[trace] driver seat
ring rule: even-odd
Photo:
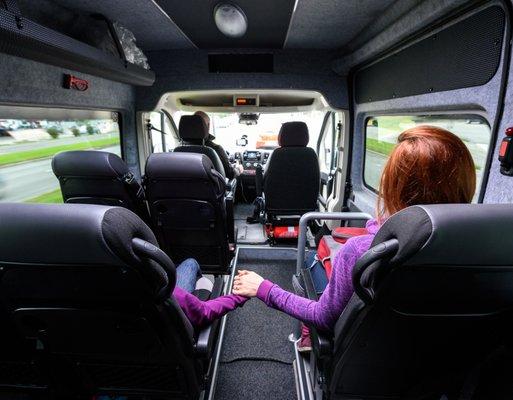
[[[175,152],[197,153],[206,155],[211,160],[214,167],[225,179],[226,177],[226,173],[219,157],[215,150],[205,145],[205,142],[209,135],[208,128],[203,118],[198,115],[188,115],[180,117],[179,128],[179,134],[182,144],[174,149]]]

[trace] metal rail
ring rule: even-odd
[[[304,267],[305,254],[305,250],[307,238],[307,232],[308,222],[312,220],[340,220],[344,221],[357,220],[368,220],[372,218],[370,214],[359,212],[309,212],[302,216],[299,223],[299,231],[297,252],[298,250],[297,259],[296,271],[298,275]]]

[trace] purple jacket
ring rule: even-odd
[[[332,275],[326,288],[318,301],[313,301],[286,291],[266,279],[258,288],[257,297],[271,307],[284,312],[302,321],[313,325],[321,330],[332,331],[337,321],[353,293],[352,272],[357,260],[369,249],[379,226],[376,220],[369,220],[366,225],[369,234],[350,238],[336,255],[333,261]]]
[[[237,295],[227,295],[206,301],[202,301],[190,293],[178,287],[174,288],[173,295],[179,305],[195,329],[203,328],[222,316],[238,307],[242,307],[249,298]]]

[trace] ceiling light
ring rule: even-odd
[[[214,18],[217,28],[226,36],[233,38],[238,38],[243,36],[246,32],[248,24],[246,16],[242,10],[238,6],[226,3],[219,3],[214,10]]]

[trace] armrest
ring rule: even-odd
[[[213,348],[215,347],[215,340],[217,337],[217,333],[219,325],[219,320],[215,320],[212,324],[205,328],[200,331],[197,337],[196,343],[194,348],[196,356],[203,359],[210,359],[212,355]],[[222,294],[224,282],[222,277],[217,277],[214,282],[214,284],[210,298],[211,299],[217,298]]]
[[[322,332],[318,332],[316,328],[309,326],[312,343],[313,350],[318,358],[321,359],[331,356],[333,344],[332,337]],[[318,301],[318,296],[314,287],[314,286],[309,269],[303,269],[301,272],[301,276],[303,279],[304,286],[306,295],[308,299]]]
[[[218,321],[215,321],[210,325],[199,332],[194,348],[195,354],[198,358],[205,359],[209,359],[211,358],[216,336]]]

